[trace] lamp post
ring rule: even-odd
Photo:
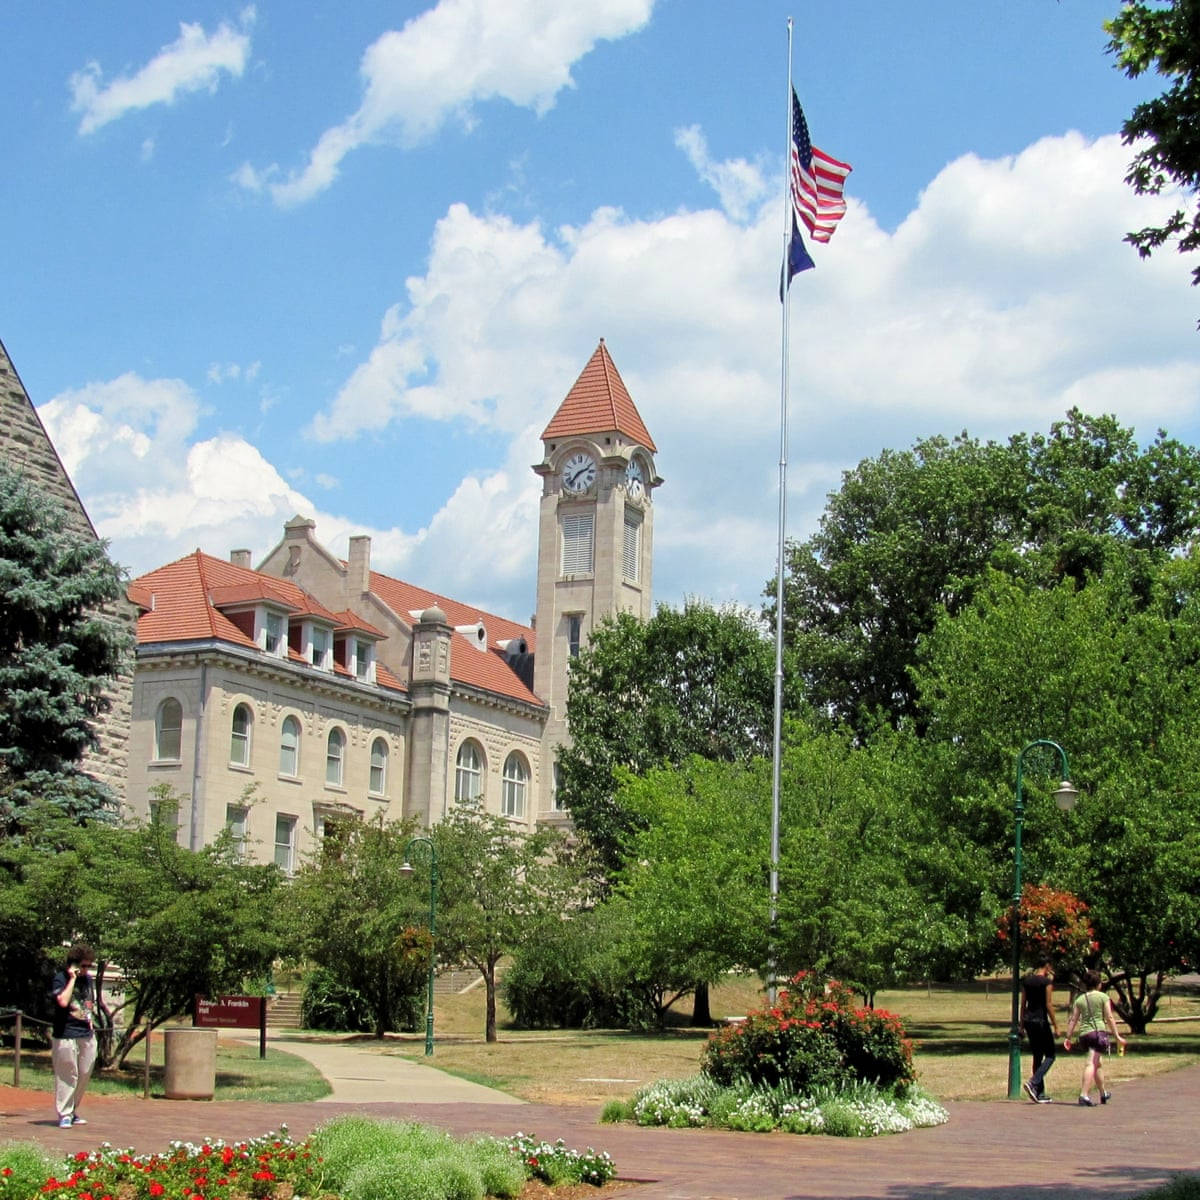
[[[438,873],[436,848],[429,837],[413,837],[407,842],[404,849],[404,861],[400,868],[400,874],[407,876],[413,874],[413,868],[409,860],[409,850],[415,843],[422,843],[428,847],[430,858],[429,929],[431,943],[427,982],[426,1029],[424,1056],[433,1056],[434,970],[435,961],[434,946]]]
[[[1070,782],[1067,755],[1060,745],[1050,740],[1038,739],[1025,746],[1017,756],[1016,785],[1014,812],[1015,839],[1014,846],[1014,882],[1010,927],[1012,942],[1012,1005],[1009,1043],[1008,1099],[1021,1099],[1020,1026],[1020,978],[1021,956],[1020,931],[1020,909],[1022,885],[1022,834],[1024,819],[1023,788],[1023,766],[1026,753],[1036,748],[1047,747],[1057,752],[1061,763],[1063,780],[1053,793],[1056,804],[1064,811],[1070,811],[1074,807],[1079,792]]]

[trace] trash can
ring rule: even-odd
[[[165,1096],[169,1099],[212,1099],[215,1091],[216,1055],[218,1033],[216,1029],[194,1028],[179,1028],[164,1031],[164,1066]]]

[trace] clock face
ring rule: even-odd
[[[626,494],[633,499],[641,499],[645,492],[645,473],[640,461],[634,457],[628,462],[625,475]]]
[[[595,461],[589,454],[578,452],[568,459],[563,468],[562,476],[564,489],[573,493],[583,493],[596,481],[597,469]]]

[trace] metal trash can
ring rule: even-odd
[[[216,1029],[194,1028],[164,1030],[164,1068],[165,1096],[169,1099],[212,1099],[215,1091],[216,1057],[218,1033]]]

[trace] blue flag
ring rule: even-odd
[[[780,293],[781,302],[783,301],[785,292],[794,275],[808,269],[815,269],[815,264],[808,252],[800,232],[794,213],[793,213],[791,237],[788,246],[787,259],[784,268],[781,272]]]

